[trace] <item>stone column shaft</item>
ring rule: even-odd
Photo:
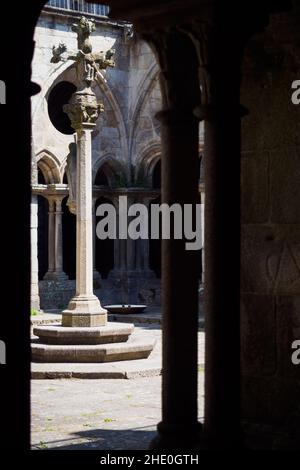
[[[197,341],[198,303],[197,260],[193,251],[186,251],[183,240],[171,240],[162,240],[162,256],[163,336],[163,422],[157,427],[162,434],[172,433],[172,428],[178,433],[176,437],[184,442],[186,431],[186,436],[189,440],[193,434],[196,440],[198,427],[197,414]],[[177,121],[166,122],[162,124],[163,145],[162,168],[162,202],[171,205],[175,203],[197,203],[197,179],[194,171],[194,167],[197,160],[197,148],[198,124],[192,115],[187,121],[178,114]],[[185,161],[184,169],[180,162],[180,155],[184,152],[187,157]]]
[[[61,206],[63,197],[59,196],[49,197],[48,200],[49,205],[48,220],[48,270],[44,278],[48,280],[60,280],[67,279],[67,275],[63,272],[63,245],[62,222],[62,210]]]
[[[63,311],[63,326],[98,326],[105,325],[107,320],[107,312],[101,306],[99,300],[93,293],[93,236],[92,232],[93,228],[92,201],[92,170],[91,163],[92,159],[91,134],[95,124],[83,123],[77,131],[77,171],[76,214],[76,296],[70,302],[67,310]]]
[[[240,393],[241,387],[240,343],[240,171],[241,149],[241,121],[240,92],[241,42],[222,20],[217,27],[219,36],[211,39],[209,57],[210,112],[205,124],[205,327],[206,331],[205,346],[206,353],[205,366],[205,432],[217,448],[236,448],[240,445],[241,435]],[[226,33],[226,43],[220,39]],[[224,66],[228,70],[224,77]],[[230,49],[230,54],[225,53]]]
[[[77,132],[78,160],[77,175],[77,186],[79,195],[78,200],[76,224],[77,236],[76,240],[77,244],[76,263],[76,296],[80,295],[93,296],[93,283],[91,266],[93,266],[93,248],[92,225],[92,196],[91,173],[91,129],[84,129]]]
[[[55,271],[59,277],[67,278],[66,274],[63,271],[63,244],[62,221],[62,198],[56,198],[55,202],[56,206],[55,215]]]
[[[48,202],[48,270],[43,279],[52,279],[53,274],[55,270],[55,211],[55,203],[53,199],[49,197]]]

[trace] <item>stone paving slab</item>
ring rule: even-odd
[[[31,407],[32,411],[31,430],[32,449],[37,450],[47,449],[64,450],[146,450],[156,433],[156,425],[161,419],[161,327],[157,324],[147,324],[136,327],[135,332],[141,337],[146,336],[156,340],[156,345],[148,360],[131,361],[109,364],[94,364],[93,369],[89,369],[89,364],[76,364],[76,369],[68,370],[64,364],[48,364],[46,369],[40,369],[44,364],[33,364],[34,378],[41,378],[41,373],[44,380],[32,380],[31,393]],[[199,420],[203,419],[204,371],[204,332],[199,332],[198,384]],[[59,379],[61,372],[68,373],[68,380]],[[51,380],[45,379],[47,369]]]
[[[31,389],[32,405],[31,437],[32,449],[37,450],[49,449],[60,450],[146,450],[156,433],[156,425],[161,419],[161,377],[143,377],[132,380],[80,380],[76,379],[68,380],[33,380]],[[199,391],[198,395],[199,407],[199,420],[203,420],[204,371],[199,371],[198,375]]]
[[[33,379],[60,379],[64,378],[99,379],[131,379],[139,377],[148,377],[159,376],[161,373],[161,367],[157,365],[157,361],[148,359],[142,359],[140,360],[126,361],[111,363],[87,364],[60,364],[49,363],[45,364],[37,363],[33,363],[31,373]]]

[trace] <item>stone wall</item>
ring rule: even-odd
[[[291,103],[291,82],[300,78],[300,35],[296,25],[300,18],[300,8],[290,14],[274,15],[266,31],[253,39],[247,48],[244,67],[241,103],[249,109],[249,115],[243,118],[242,135],[243,148],[242,157],[242,292],[241,297],[242,325],[243,405],[243,413],[246,419],[284,427],[300,420],[299,394],[300,390],[300,366],[293,365],[291,361],[292,350],[291,345],[294,340],[300,338],[300,137],[299,128],[300,108]]]
[[[120,278],[110,279],[102,279],[94,281],[94,293],[100,300],[102,305],[131,303],[129,304],[145,304],[150,307],[161,306],[161,283],[159,278],[144,279],[139,277],[130,281],[127,279],[125,273],[125,279]],[[62,311],[67,307],[69,302],[75,293],[75,280],[61,280],[57,281],[51,280],[43,280],[39,282],[40,308],[45,311],[56,310]]]

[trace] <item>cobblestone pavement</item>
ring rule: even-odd
[[[155,433],[156,425],[161,420],[161,376],[141,377],[129,380],[123,379],[76,379],[32,380],[32,449],[91,450],[141,450],[146,449]],[[199,378],[199,420],[203,415],[203,394],[204,378],[203,367],[199,366],[198,374]],[[204,345],[204,332],[199,332],[199,349],[200,363],[203,363]],[[155,330],[155,337],[159,338],[161,333],[159,328]]]

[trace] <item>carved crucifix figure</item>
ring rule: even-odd
[[[83,89],[91,86],[99,69],[105,69],[108,67],[114,67],[114,61],[112,58],[114,54],[115,50],[102,51],[95,53],[92,52],[92,45],[90,39],[91,33],[95,31],[95,24],[93,20],[89,20],[82,16],[79,22],[72,25],[72,31],[77,33],[78,51],[68,51],[66,46],[64,43],[60,43],[57,47],[53,46],[53,56],[51,60],[52,63],[57,63],[61,61],[73,60],[77,70],[77,77],[79,84],[79,89]]]

